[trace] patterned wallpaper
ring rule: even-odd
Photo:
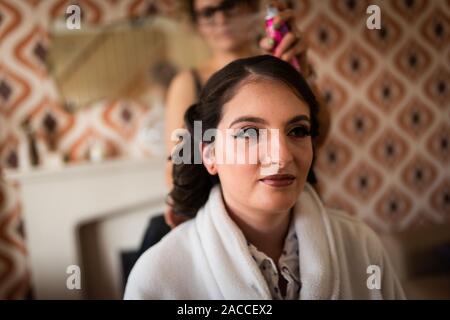
[[[450,218],[450,1],[403,0],[391,1],[349,1],[302,1],[298,13],[299,26],[305,31],[311,47],[311,57],[317,70],[319,86],[327,100],[332,117],[332,127],[328,142],[319,156],[317,169],[323,198],[329,205],[342,208],[348,212],[361,217],[375,229],[382,231],[396,231],[415,228],[423,224],[442,222]],[[377,4],[381,7],[382,27],[379,31],[366,29],[366,9],[369,4]]]
[[[50,43],[48,31],[51,21],[59,17],[65,17],[65,8],[74,1],[55,1],[51,0],[31,1],[23,0],[19,1],[1,0],[0,5],[0,101],[1,108],[0,121],[2,128],[0,132],[0,163],[7,167],[17,167],[20,163],[18,147],[24,136],[21,124],[28,119],[32,128],[37,131],[41,140],[46,136],[56,135],[58,151],[67,159],[71,161],[80,160],[87,157],[86,153],[90,143],[95,139],[97,143],[104,145],[106,156],[112,156],[128,154],[130,142],[134,142],[148,112],[148,108],[134,101],[101,101],[85,111],[76,114],[68,113],[59,102],[56,86],[46,69],[45,61]],[[86,23],[102,25],[140,15],[145,15],[149,12],[157,12],[159,8],[167,10],[165,3],[158,1],[159,7],[145,0],[123,1],[97,1],[85,0],[79,2]]]
[[[298,21],[310,44],[310,56],[318,75],[318,82],[332,115],[332,127],[328,141],[318,156],[317,169],[323,198],[330,205],[343,208],[351,214],[360,216],[378,231],[396,231],[415,228],[425,224],[440,223],[450,218],[450,0],[381,0],[369,2],[381,6],[382,30],[365,29],[366,11],[369,0],[296,0]],[[131,153],[127,146],[136,136],[146,109],[137,103],[128,101],[99,102],[97,106],[75,115],[66,112],[58,102],[58,94],[55,86],[48,74],[44,63],[50,42],[48,31],[50,20],[64,15],[65,8],[75,1],[59,0],[0,0],[0,167],[16,167],[20,161],[18,146],[23,134],[20,123],[29,118],[31,125],[43,135],[50,133],[58,135],[58,151],[71,161],[83,158],[93,136],[102,142],[111,156]],[[26,248],[23,242],[18,187],[0,183],[0,298],[18,298],[26,296],[28,273],[25,266]],[[171,1],[121,0],[80,0],[84,18],[91,23],[101,24],[134,16],[162,11],[171,14]]]
[[[138,102],[125,100],[96,102],[93,106],[74,115],[67,112],[59,102],[57,89],[46,68],[45,60],[50,43],[49,30],[50,22],[59,17],[64,17],[66,8],[76,1],[60,0],[0,0],[0,168],[19,167],[20,142],[24,140],[24,133],[21,124],[28,119],[31,126],[38,134],[40,146],[46,136],[57,136],[57,151],[68,161],[86,159],[90,145],[94,141],[104,149],[106,158],[122,155],[143,156],[151,154],[152,150],[142,143],[139,138],[140,128],[145,125],[144,120],[154,112]],[[29,273],[26,261],[26,247],[24,241],[20,205],[20,186],[6,184],[0,177],[0,299],[12,299],[30,297]],[[130,17],[147,15],[162,12],[168,15],[172,14],[172,1],[118,0],[81,0],[76,2],[81,6],[84,21],[91,24],[103,25],[115,21],[122,21]]]

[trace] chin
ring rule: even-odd
[[[221,50],[222,51],[233,51],[242,46],[241,42],[234,38],[228,38],[228,37],[220,40],[220,42],[216,44],[217,48]]]
[[[260,198],[262,199],[258,204],[262,209],[275,212],[286,211],[291,209],[295,204],[298,198],[298,194],[293,190],[289,192],[288,190],[283,191],[278,189],[278,192],[267,192]]]

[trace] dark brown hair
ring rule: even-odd
[[[220,181],[217,175],[210,175],[203,164],[194,164],[194,159],[202,159],[199,148],[200,142],[211,143],[211,141],[200,141],[195,139],[194,130],[194,121],[201,121],[202,125],[201,140],[205,131],[209,129],[216,129],[221,119],[223,106],[227,102],[234,96],[242,84],[253,79],[269,79],[282,82],[290,88],[301,99],[306,102],[310,110],[311,134],[313,141],[313,151],[315,147],[315,139],[318,135],[318,124],[317,117],[319,105],[313,92],[304,78],[296,69],[286,62],[270,55],[261,55],[237,60],[229,64],[211,76],[201,92],[198,103],[189,107],[184,116],[185,126],[190,135],[189,143],[191,143],[190,150],[190,163],[173,164],[173,188],[169,195],[171,199],[174,212],[192,217],[207,202],[211,188]],[[311,166],[307,179],[309,183],[315,184],[316,180]]]

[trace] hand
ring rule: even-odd
[[[318,147],[321,147],[326,141],[331,125],[331,116],[315,83],[317,75],[312,66],[307,60],[307,54],[308,46],[305,38],[302,33],[297,27],[295,20],[295,15],[293,10],[288,8],[280,1],[272,0],[271,5],[276,7],[280,14],[274,18],[274,27],[276,24],[281,25],[282,22],[286,22],[289,24],[291,31],[285,35],[283,39],[274,51],[274,41],[270,38],[266,36],[260,40],[259,45],[264,51],[290,63],[295,56],[298,60],[300,66],[300,70],[302,74],[308,82],[316,96],[321,107],[319,108],[318,119],[320,126],[319,136],[316,141]]]
[[[274,49],[274,41],[269,37],[263,37],[260,41],[259,45],[265,52],[271,54],[285,61],[290,62],[295,57],[297,58],[299,63],[302,74],[306,77],[309,77],[311,71],[307,61],[307,51],[308,47],[305,39],[303,35],[296,25],[294,11],[290,9],[286,9],[284,5],[278,2],[271,4],[277,7],[279,11],[279,15],[274,18],[274,26],[279,25],[283,22],[287,22],[289,24],[291,31],[286,34],[278,46]]]

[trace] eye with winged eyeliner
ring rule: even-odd
[[[301,137],[305,137],[311,134],[309,127],[310,121],[309,117],[305,115],[298,115],[286,122],[286,127],[293,127],[287,130],[288,136]],[[259,131],[260,129],[254,126],[248,126],[238,129],[237,132],[232,136],[235,138],[257,138],[259,135]],[[230,124],[230,128],[234,125],[240,123],[247,123],[251,122],[256,124],[267,125],[267,121],[263,119],[258,117],[248,116],[244,116],[236,119]],[[307,122],[308,125],[303,124],[301,125],[297,124],[300,122]]]
[[[263,119],[258,117],[248,116],[243,116],[234,120],[229,126],[229,128],[238,123],[245,122],[251,122],[266,125],[267,121]],[[310,118],[306,115],[298,115],[287,121],[286,126],[302,121],[306,121],[310,124]]]

